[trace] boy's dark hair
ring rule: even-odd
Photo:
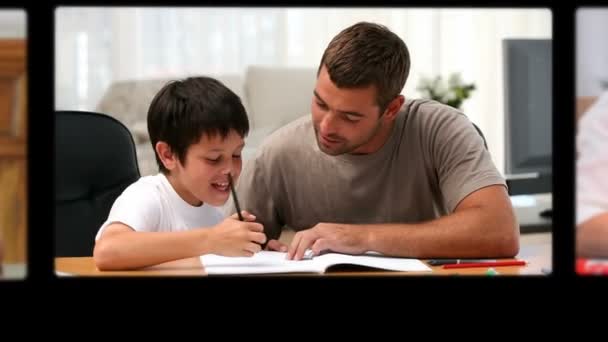
[[[226,138],[230,130],[234,129],[241,137],[245,137],[249,130],[249,123],[246,111],[239,97],[219,81],[209,77],[192,77],[181,80],[172,81],[167,84],[156,94],[151,103],[148,111],[147,120],[148,130],[151,142],[160,171],[166,174],[168,170],[163,165],[155,150],[156,143],[160,141],[166,142],[178,157],[181,163],[185,163],[186,152],[191,145],[199,142],[203,134],[212,135],[220,134],[222,138]]]
[[[375,85],[377,92],[377,101],[382,113],[391,100],[398,96],[402,90],[409,74],[410,64],[409,52],[405,43],[401,38],[382,25],[364,22],[360,22],[345,29],[332,39],[322,57],[317,74],[318,75],[322,67],[326,67],[331,80],[338,87],[351,88]]]

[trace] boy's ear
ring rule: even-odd
[[[172,171],[177,165],[178,159],[176,155],[172,151],[169,145],[162,141],[156,143],[155,149],[156,153],[166,169]]]

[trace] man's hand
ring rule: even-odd
[[[319,223],[312,228],[296,233],[288,250],[287,259],[299,260],[303,258],[304,254],[307,249],[312,249],[313,255],[319,255],[322,251],[329,250],[336,252],[348,254],[362,254],[366,252],[369,238],[367,229],[360,227],[329,223]]]

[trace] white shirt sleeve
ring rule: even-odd
[[[577,136],[577,148],[578,156],[576,170],[576,220],[577,226],[587,220],[604,212],[608,212],[608,92],[604,92],[579,121]]]
[[[108,218],[100,228],[95,239],[98,240],[106,227],[113,223],[119,222],[124,224],[139,232],[149,232],[158,230],[160,223],[161,204],[160,195],[152,188],[139,184],[128,188],[117,198],[110,211]]]

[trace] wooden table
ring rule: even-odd
[[[190,258],[173,261],[142,269],[130,271],[100,271],[96,268],[92,257],[84,257],[66,258],[55,258],[55,268],[57,276],[122,276],[126,277],[137,276],[151,276],[174,277],[185,276],[194,277],[207,276],[198,258]],[[499,275],[542,275],[552,268],[552,238],[551,233],[541,233],[537,234],[525,234],[521,236],[520,245],[520,252],[516,258],[528,261],[527,266],[494,267]],[[431,275],[485,275],[488,269],[487,267],[455,269],[444,269],[440,266],[429,266],[433,272],[412,272],[374,271],[338,272],[330,272],[322,276],[392,276]],[[254,276],[319,276],[316,274],[289,274],[251,275]]]

